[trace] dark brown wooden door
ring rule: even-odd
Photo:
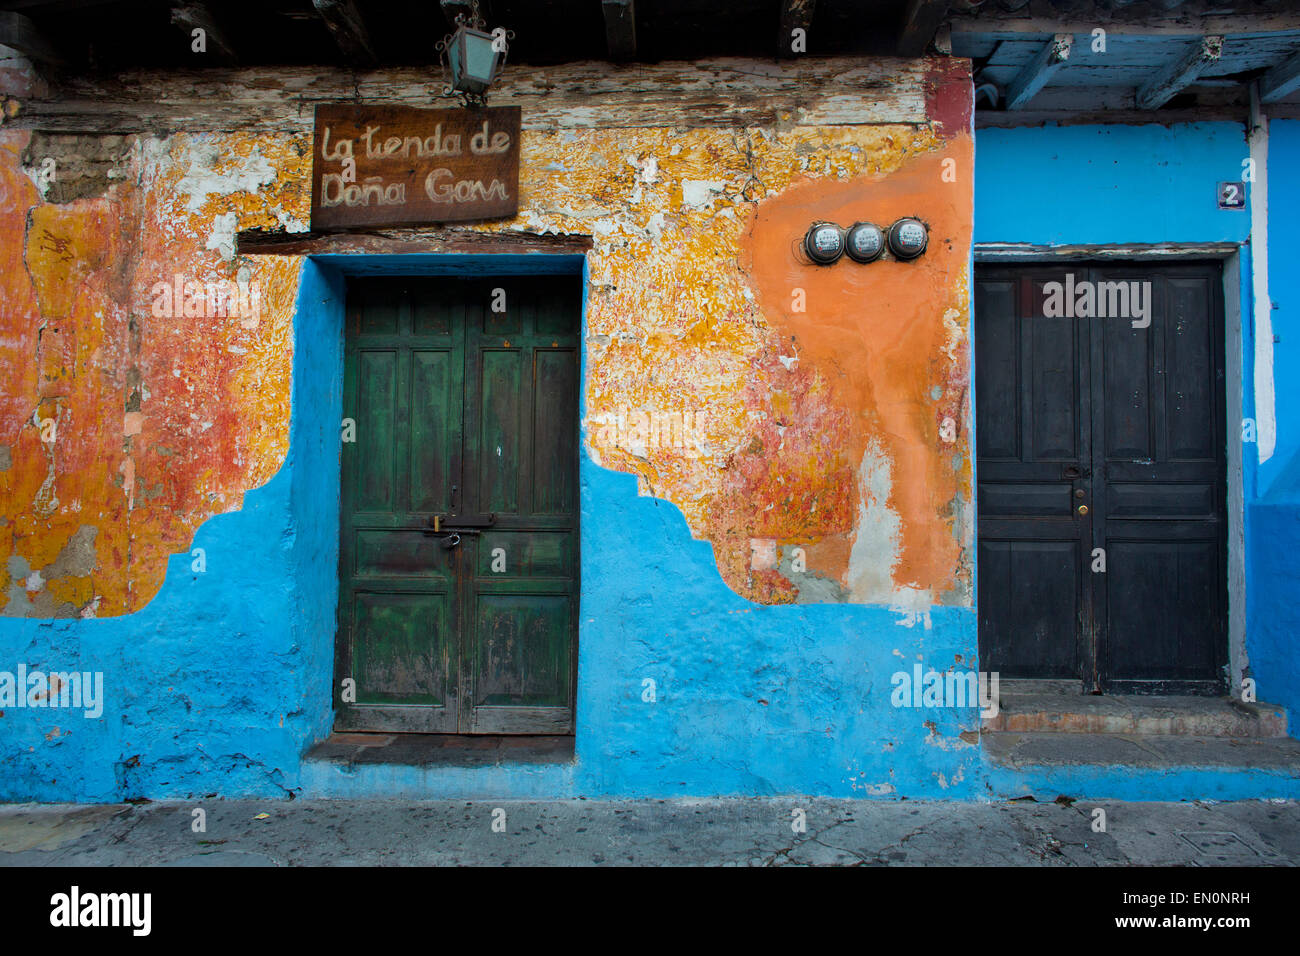
[[[579,287],[572,277],[516,277],[487,279],[364,279],[349,285],[345,360],[337,722],[341,729],[462,733],[561,734],[573,732],[578,586],[577,420]],[[354,422],[355,441],[348,441],[347,420]]]
[[[1088,691],[1219,693],[1226,661],[1226,538],[1223,313],[1219,264],[1191,264],[980,267],[976,279],[976,404],[979,529],[979,632],[982,666],[1007,678],[1078,678]]]

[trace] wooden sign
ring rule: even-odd
[[[336,229],[360,226],[439,223],[514,217],[518,209],[520,108],[516,107],[435,110],[342,104],[317,106],[315,113],[311,223],[312,229]]]

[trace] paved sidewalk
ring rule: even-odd
[[[1033,866],[1236,865],[1295,865],[1300,859],[1300,802],[1249,801],[1225,803],[1015,802],[991,803],[897,802],[780,798],[772,799],[511,802],[233,801],[214,800],[120,805],[0,805],[0,866],[280,866],[303,865],[783,865],[1029,865]],[[1105,832],[1093,832],[1095,807],[1105,810]],[[202,809],[207,832],[193,832],[194,809]],[[794,833],[795,810],[802,810],[807,832]]]

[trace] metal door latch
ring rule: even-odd
[[[447,535],[455,535],[455,541],[449,545],[444,544],[448,549],[459,543],[461,534],[479,534],[485,529],[490,528],[496,523],[496,513],[486,515],[475,516],[469,515],[447,515],[448,523],[444,526],[442,522],[444,515],[432,515],[427,520],[427,525],[421,529],[425,536]]]

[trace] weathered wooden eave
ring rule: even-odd
[[[523,129],[805,126],[924,123],[935,67],[950,69],[953,59],[843,57],[776,62],[743,59],[619,66],[604,62],[584,62],[544,68],[510,67],[490,96],[490,105],[523,107]],[[98,78],[79,77],[66,80],[52,96],[21,101],[19,114],[6,125],[55,133],[119,134],[241,130],[299,132],[310,129],[317,103],[359,102],[435,108],[456,104],[441,95],[443,84],[437,69],[400,68],[359,72],[302,67],[189,70],[185,71],[143,71]]]
[[[1200,16],[1185,14],[1139,19],[1123,15],[1121,11],[1099,11],[1096,17],[1077,19],[1041,17],[1020,17],[1012,15],[952,15],[948,22],[952,33],[1048,35],[1066,33],[1088,38],[1096,27],[1121,34],[1194,39],[1206,35],[1216,34],[1242,37],[1300,30],[1300,12],[1260,15],[1208,15]]]

